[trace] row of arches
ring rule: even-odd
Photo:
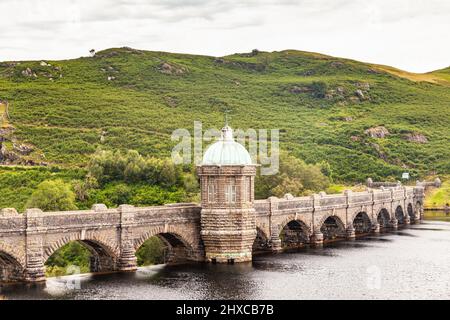
[[[188,239],[188,235],[182,232],[158,230],[145,233],[133,242],[134,252],[138,254],[142,247],[146,246],[148,239],[157,239],[163,246],[159,260],[155,263],[181,262],[195,259],[197,246],[201,246],[201,240]],[[89,272],[104,272],[117,270],[119,260],[119,250],[104,239],[93,238],[85,239],[66,237],[46,248],[44,255],[44,262],[51,260],[62,247],[74,242],[78,243],[89,252]],[[299,220],[291,220],[283,226],[279,235],[284,248],[300,247],[309,244],[312,233],[309,227],[303,222]],[[24,273],[24,263],[9,250],[0,247],[0,282],[22,280]],[[381,209],[377,216],[376,221],[372,221],[365,211],[356,214],[353,220],[353,227],[356,235],[362,235],[370,233],[376,223],[382,230],[392,228],[392,218],[387,209]],[[325,242],[346,238],[347,231],[342,220],[336,216],[329,216],[323,222],[320,229]],[[420,212],[421,204],[417,203],[415,208],[409,203],[404,214],[402,206],[398,206],[393,215],[400,225],[405,224],[407,215],[412,223],[418,215],[415,213]],[[257,229],[257,235],[253,247],[253,253],[257,253],[270,250],[271,245],[267,236],[262,230]]]
[[[97,239],[82,239],[70,236],[61,239],[46,248],[43,255],[43,262],[47,270],[52,275],[64,275],[67,266],[61,255],[68,256],[75,266],[82,265],[81,272],[109,272],[118,270],[119,260],[119,250],[105,241]],[[135,240],[133,245],[138,262],[142,265],[149,264],[170,263],[177,263],[195,259],[195,252],[193,244],[188,242],[182,235],[174,232],[150,232]],[[11,251],[0,247],[0,283],[19,281],[24,279],[25,267],[23,262],[19,261]],[[154,258],[150,260],[143,258],[147,252],[153,254]],[[59,266],[64,273],[62,274],[57,273]],[[87,263],[87,269],[84,267]]]
[[[418,216],[416,213],[420,212],[421,204],[417,203],[415,211],[411,203],[408,203],[405,213],[401,205],[397,207],[392,218],[388,210],[384,208],[379,211],[375,221],[372,221],[366,212],[360,212],[355,215],[352,224],[353,230],[350,228],[352,234],[356,236],[361,236],[370,234],[378,226],[381,231],[388,230],[394,227],[393,222],[395,216],[396,223],[401,226],[406,224],[407,217],[411,223],[414,223]],[[302,247],[310,243],[312,232],[308,226],[302,220],[291,220],[282,227],[279,236],[283,248],[286,249]],[[323,242],[330,242],[347,238],[349,231],[345,226],[344,222],[337,216],[329,216],[323,222],[320,227],[320,231],[323,236]],[[253,247],[254,252],[258,252],[267,251],[269,241],[262,231],[258,229],[258,234]]]

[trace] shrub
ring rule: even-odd
[[[71,185],[59,179],[57,180],[47,180],[39,184],[34,192],[33,192],[26,205],[27,208],[39,208],[44,211],[72,210],[77,209],[75,202],[75,193],[71,189]]]

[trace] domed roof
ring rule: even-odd
[[[250,155],[244,146],[234,140],[233,135],[232,129],[227,125],[222,129],[222,134],[220,139],[216,142],[209,146],[203,156],[202,165],[253,165]]]

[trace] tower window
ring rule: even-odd
[[[231,185],[227,185],[225,191],[225,199],[227,203],[235,203],[236,201],[236,185],[232,184]]]
[[[215,187],[214,183],[210,182],[208,186],[208,202],[214,202],[215,200]]]

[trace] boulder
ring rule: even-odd
[[[383,126],[376,126],[378,127],[373,127],[366,130],[365,131],[366,134],[373,138],[384,138],[389,135],[390,135],[389,131]]]
[[[21,74],[24,76],[29,77],[33,76],[34,74],[32,70],[28,67],[26,69],[22,70]]]
[[[345,93],[345,88],[340,86],[339,85],[336,89],[336,92],[341,95]]]
[[[408,133],[410,134],[406,134],[405,137],[406,140],[412,142],[424,144],[424,143],[428,143],[428,139],[423,134],[417,133]]]
[[[186,68],[167,63],[168,62],[163,62],[158,68],[160,72],[164,74],[175,75],[180,75],[186,73],[188,70]]]
[[[357,87],[362,89],[363,90],[370,90],[370,84],[366,82],[360,82],[356,83],[356,85]]]
[[[344,63],[339,61],[335,61],[331,63],[330,66],[334,68],[342,68],[344,65]]]
[[[296,94],[310,92],[313,90],[309,87],[305,86],[296,86],[292,87],[289,91],[292,93]]]
[[[22,144],[15,144],[14,142],[13,147],[13,149],[17,152],[23,155],[27,155],[31,153],[34,149],[33,147],[28,145]]]
[[[365,98],[364,94],[362,90],[359,89],[355,91],[356,96],[361,100],[364,100]]]

